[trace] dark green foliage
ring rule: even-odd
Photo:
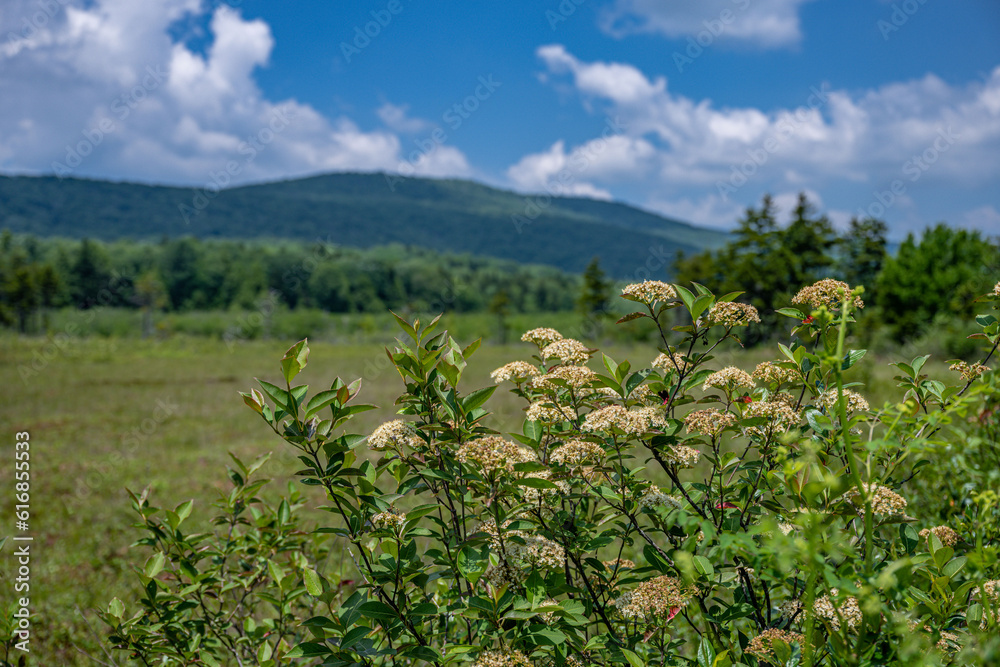
[[[503,289],[507,313],[572,310],[579,290],[579,278],[550,267],[528,266],[508,261],[462,255],[441,254],[426,249],[388,246],[362,250],[320,243],[208,241],[185,238],[157,243],[122,241],[109,244],[91,240],[73,241],[8,235],[0,253],[0,322],[29,331],[33,312],[66,304],[85,309],[100,306],[143,309],[148,334],[153,310],[181,312],[197,309],[258,309],[262,300],[290,308],[317,308],[336,313],[385,311],[486,312]]]
[[[112,646],[149,664],[230,664],[391,667],[415,666],[696,665],[700,667],[934,667],[997,664],[1000,569],[996,474],[995,384],[985,365],[965,366],[945,382],[928,378],[924,356],[896,364],[897,392],[883,406],[869,404],[857,379],[867,351],[846,347],[859,288],[807,318],[789,307],[792,344],[777,346],[778,361],[755,383],[735,365],[717,372],[713,351],[741,327],[704,314],[734,310],[733,295],[717,297],[702,286],[637,286],[622,293],[634,311],[627,323],[648,319],[657,328],[670,363],[648,368],[602,355],[598,372],[581,368],[597,351],[545,328],[530,332],[538,354],[493,372],[527,408],[525,420],[506,433],[495,432],[490,411],[497,384],[469,391],[469,360],[481,344],[460,345],[436,318],[427,324],[393,316],[404,334],[385,352],[405,388],[393,403],[396,418],[367,435],[353,431],[351,419],[375,407],[360,402],[362,379],[314,391],[301,382],[311,354],[306,339],[292,345],[280,360],[281,374],[240,395],[243,401],[295,453],[301,484],[323,493],[321,525],[308,536],[294,527],[295,496],[272,510],[259,502],[232,535],[183,535],[177,527],[192,510],[189,502],[157,519],[142,497],[133,497],[153,551],[139,575],[145,594],[137,603],[113,599],[103,614]],[[232,527],[244,508],[250,471],[241,463],[219,525]],[[934,499],[933,474],[949,451],[967,451],[973,473],[952,463],[947,495]],[[1000,320],[981,312],[976,338],[986,361],[1000,348]],[[683,325],[668,329],[660,323],[667,310]],[[346,553],[338,566],[322,554]],[[1000,295],[982,298],[1000,309]]]
[[[919,243],[912,233],[893,256],[887,255],[886,224],[876,219],[852,220],[848,229],[838,238],[825,214],[818,216],[802,194],[787,227],[778,227],[773,200],[765,195],[760,208],[748,208],[735,233],[734,240],[721,249],[678,258],[675,266],[677,282],[698,282],[719,293],[742,291],[741,299],[754,305],[760,313],[761,325],[748,331],[743,342],[757,343],[775,333],[778,322],[776,310],[802,287],[824,278],[834,278],[855,286],[864,286],[865,309],[859,316],[863,325],[861,334],[867,336],[880,327],[887,327],[887,333],[898,342],[924,335],[932,324],[942,331],[952,328],[963,331],[972,315],[974,296],[990,291],[1000,275],[1000,249],[977,232],[953,229],[942,224],[925,230]],[[958,336],[946,345],[950,356],[968,356],[973,348],[961,342],[965,335]]]
[[[49,236],[148,239],[160,236],[241,239],[275,237],[311,242],[321,239],[342,246],[366,248],[396,243],[552,266],[578,273],[583,271],[589,258],[598,253],[606,270],[615,277],[627,277],[644,265],[650,253],[669,258],[679,249],[689,254],[723,243],[727,234],[699,228],[618,203],[515,194],[466,181],[399,178],[378,174],[332,174],[304,179],[235,188],[216,193],[193,189],[46,177],[0,177],[0,200],[3,204],[1,223],[15,232]]]
[[[733,241],[718,251],[706,251],[695,256],[680,258],[676,264],[677,282],[698,282],[719,293],[745,292],[741,299],[758,308],[762,322],[760,327],[747,332],[744,342],[756,342],[775,328],[778,322],[775,311],[801,287],[829,275],[833,260],[829,253],[837,241],[829,220],[824,216],[815,217],[813,206],[801,194],[791,222],[786,228],[779,228],[775,218],[775,206],[770,196],[766,194],[759,209],[749,207],[739,225]]]
[[[3,245],[4,250],[0,254],[4,261],[0,263],[0,325],[15,325],[22,333],[28,331],[31,318],[40,308],[49,308],[56,304],[62,285],[60,278],[51,264],[30,260],[31,253],[26,252],[24,248],[16,248],[13,243],[13,238],[5,235]]]
[[[94,242],[85,238],[81,243],[70,271],[68,282],[71,286],[71,293],[74,305],[79,308],[84,309],[92,307],[97,304],[98,294],[107,287],[110,278],[109,259],[106,253]]]
[[[921,334],[925,327],[939,317],[947,319],[971,319],[975,311],[974,299],[980,294],[990,291],[1000,275],[1000,250],[976,231],[958,230],[941,224],[926,230],[919,242],[910,234],[893,257],[888,260],[878,277],[876,288],[884,322],[890,326],[899,340]]]
[[[583,288],[577,304],[584,317],[595,318],[606,316],[611,296],[612,283],[608,280],[600,265],[599,257],[594,257],[583,274]]]
[[[887,257],[887,247],[886,234],[888,230],[887,226],[883,221],[871,218],[860,219],[851,219],[849,230],[839,239],[840,253],[838,265],[838,272],[844,281],[851,285],[863,285],[867,288],[874,288],[878,276]],[[874,303],[873,290],[865,295],[867,304],[871,307]]]

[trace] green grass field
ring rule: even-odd
[[[269,493],[280,493],[298,465],[282,442],[243,403],[236,391],[249,389],[255,376],[277,381],[279,358],[294,339],[243,341],[233,344],[210,338],[177,337],[156,341],[116,338],[66,338],[59,347],[43,339],[0,337],[0,420],[4,425],[0,480],[12,479],[14,432],[31,432],[31,533],[34,537],[31,599],[35,614],[32,641],[34,665],[94,665],[88,654],[108,664],[110,659],[101,655],[104,627],[92,612],[115,596],[134,599],[132,566],[143,563],[148,553],[128,547],[138,537],[125,488],[137,491],[150,484],[155,505],[170,506],[195,498],[194,523],[205,529],[216,490],[229,487],[225,474],[229,451],[249,461],[266,452],[275,452],[264,473],[276,482]],[[365,379],[361,399],[381,407],[356,419],[354,432],[365,433],[394,414],[393,402],[403,386],[380,345],[313,343],[309,367],[300,378],[315,389],[328,386],[336,376]],[[513,359],[526,359],[533,349],[521,343],[506,346],[486,345],[475,354],[464,379],[466,391],[490,384],[489,371]],[[888,359],[867,359],[852,379],[863,382],[874,407],[894,395]],[[522,406],[515,397],[500,391],[490,403],[496,429],[520,428]],[[726,353],[712,363],[718,367],[734,362],[745,368],[774,356],[766,348]],[[616,359],[630,358],[635,365],[648,363],[656,351],[650,346],[615,347],[604,350]],[[0,557],[4,580],[3,604],[8,602],[11,569],[10,545]],[[5,519],[0,535],[11,532],[12,491],[3,501]],[[932,375],[942,374],[944,365],[928,366]]]

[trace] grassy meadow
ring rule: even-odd
[[[128,546],[138,537],[125,488],[137,491],[150,484],[154,504],[167,508],[194,497],[193,525],[205,530],[216,490],[228,489],[225,469],[230,451],[246,460],[274,451],[263,473],[274,480],[267,493],[279,494],[298,466],[286,447],[243,403],[236,391],[251,388],[254,376],[275,381],[280,377],[278,361],[294,338],[229,341],[206,337],[176,335],[160,339],[67,336],[59,340],[0,336],[0,415],[7,441],[0,477],[6,480],[13,467],[13,433],[31,432],[31,533],[34,537],[31,597],[35,613],[32,641],[34,665],[95,665],[90,655],[109,665],[112,658],[102,654],[104,627],[92,612],[117,595],[127,602],[136,598],[132,566],[141,564],[149,554]],[[312,342],[309,367],[299,379],[315,388],[329,386],[335,377],[364,379],[361,400],[381,407],[356,418],[354,432],[366,433],[393,414],[393,401],[403,388],[398,375],[389,365],[380,342]],[[528,358],[533,348],[518,344],[485,344],[474,356],[463,380],[467,391],[490,384],[489,371],[511,360]],[[873,407],[895,396],[888,362],[898,358],[868,358],[848,377],[864,383]],[[522,406],[515,397],[500,391],[486,406],[494,411],[493,425],[500,430],[520,429]],[[614,343],[604,349],[612,357],[646,365],[656,352],[652,345]],[[774,358],[769,347],[749,351],[731,350],[722,354],[712,365],[736,364],[749,370],[761,360]],[[470,343],[475,325],[457,326],[459,343]],[[927,368],[933,377],[946,373],[940,358]],[[9,578],[12,558],[0,556],[4,579]],[[479,331],[490,333],[489,322],[481,321]],[[600,368],[599,354],[590,366]]]

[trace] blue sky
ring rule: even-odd
[[[212,187],[349,169],[472,179],[524,192],[548,192],[620,200],[698,224],[727,227],[768,191],[785,211],[803,190],[839,225],[864,212],[888,221],[894,238],[941,220],[1000,235],[1000,4],[993,0],[671,0],[556,0],[433,4],[416,0],[317,2],[166,0],[6,0],[0,9],[0,172],[45,173]]]

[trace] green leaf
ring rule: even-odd
[[[474,583],[477,583],[489,565],[488,554],[488,547],[484,546],[479,552],[471,547],[466,546],[457,554],[457,565],[460,573],[467,579]]]
[[[259,646],[257,653],[257,657],[258,663],[262,663],[267,661],[271,658],[273,650],[270,644],[266,641]]]
[[[899,529],[900,537],[908,554],[912,553],[919,542],[919,538],[915,529],[908,524],[900,524]]]
[[[622,317],[616,321],[616,325],[617,324],[625,323],[639,318],[648,317],[648,313],[638,312],[632,312]]]
[[[303,339],[289,348],[285,354],[281,361],[282,372],[286,382],[290,383],[293,378],[306,366],[309,354],[309,349],[307,343],[307,339]]]
[[[320,657],[332,654],[332,651],[326,644],[314,642],[305,642],[296,646],[284,656],[288,658],[303,658]]]
[[[630,395],[646,378],[647,374],[641,371],[629,376],[626,380],[624,387],[626,395]]]
[[[707,577],[713,577],[715,572],[712,564],[705,556],[694,556],[694,561],[695,569],[701,574]]]
[[[933,559],[938,568],[942,570],[951,559],[954,554],[954,550],[950,547],[942,547],[933,552]]]
[[[365,617],[375,620],[391,620],[399,618],[392,607],[380,601],[370,601],[362,604],[358,607],[359,612]]]
[[[646,662],[641,659],[637,654],[627,649],[622,648],[621,651],[631,667],[646,667]]]
[[[418,506],[406,513],[406,517],[407,521],[411,521],[435,512],[440,507],[435,503],[430,504],[426,504]]]
[[[438,663],[443,659],[440,653],[434,648],[430,646],[425,646],[417,645],[402,651],[399,655],[410,657],[430,663]]]
[[[826,433],[833,430],[833,424],[830,418],[815,409],[807,409],[804,414],[809,425],[816,431],[820,433]]]
[[[532,569],[525,583],[525,591],[528,602],[534,606],[538,606],[547,598],[546,591],[545,580],[537,569]]]
[[[425,602],[413,606],[406,611],[408,615],[417,617],[426,616],[436,616],[439,612],[439,608],[434,604],[429,602]]]
[[[279,408],[288,413],[291,413],[290,404],[290,398],[287,391],[268,382],[255,378],[260,385],[264,392],[275,404]]]
[[[303,571],[303,579],[305,587],[309,594],[315,597],[319,597],[323,592],[323,587],[320,575],[314,570],[310,568],[305,568]]]
[[[145,576],[152,579],[156,577],[163,569],[166,559],[165,555],[161,552],[157,552],[147,560],[144,569]]]
[[[610,357],[606,354],[602,353],[603,364],[608,370],[612,377],[617,377],[616,373],[617,373],[618,364]]]
[[[124,605],[119,598],[115,597],[109,604],[108,609],[108,614],[120,621],[124,615]]]
[[[555,489],[559,487],[551,481],[545,479],[528,477],[517,480],[515,483],[520,486],[538,489]]]
[[[271,577],[279,588],[283,588],[282,583],[285,577],[285,573],[281,566],[272,560],[267,560],[267,566]]]
[[[841,370],[846,370],[850,368],[866,355],[867,350],[850,350],[845,356],[843,360]]]
[[[193,506],[193,500],[189,500],[182,503],[175,508],[175,511],[179,519],[179,523],[185,520],[191,513]]]
[[[542,436],[543,428],[539,422],[530,420],[525,420],[523,427],[523,434],[533,442],[538,442]]]
[[[263,414],[263,406],[254,395],[243,392],[238,392],[245,404],[259,414]]]
[[[687,289],[679,285],[675,285],[675,290],[688,310],[691,311],[695,298],[695,296]]]
[[[778,660],[778,664],[785,665],[792,659],[792,650],[788,643],[778,638],[773,638],[771,641],[771,648]]]
[[[709,294],[701,295],[696,298],[690,307],[690,310],[693,320],[697,320],[709,307],[712,304],[713,296]]]
[[[778,314],[795,319],[799,320],[803,320],[806,318],[805,314],[801,311],[797,309],[793,308],[782,308],[775,311]]]
[[[967,562],[967,558],[963,556],[952,559],[942,569],[942,573],[946,576],[950,578],[963,569]]]
[[[913,372],[911,375],[915,377],[920,371],[924,365],[931,355],[929,354],[919,357],[915,357],[911,362]]]
[[[462,408],[467,413],[483,405],[492,395],[497,390],[497,385],[475,390],[462,400]]]
[[[345,633],[341,641],[340,645],[342,649],[347,649],[372,631],[372,629],[366,626],[357,626]]]
[[[304,418],[308,420],[310,418],[322,409],[337,400],[339,391],[330,389],[318,392],[308,400],[304,407]]]
[[[716,653],[707,637],[702,637],[697,654],[697,658],[699,667],[712,667],[713,664],[716,657]]]

